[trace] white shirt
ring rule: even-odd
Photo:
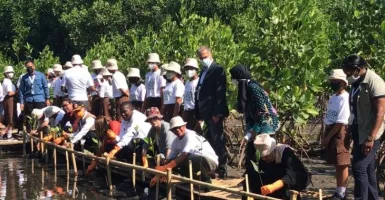
[[[113,75],[112,77],[112,81],[113,97],[116,98],[121,97],[123,95],[120,89],[127,90],[128,90],[128,87],[126,79],[124,75],[120,71],[116,71]]]
[[[14,92],[16,91],[16,87],[15,86],[9,78],[4,78],[2,85],[3,93],[5,97],[8,93],[9,92]]]
[[[104,80],[101,84],[99,93],[99,97],[102,98],[113,98],[113,94],[112,85],[111,86],[107,80]]]
[[[95,118],[91,117],[88,117],[86,120],[87,113],[86,111],[82,119],[82,120],[79,121],[78,127],[76,131],[76,133],[74,133],[72,140],[71,138],[71,143],[75,143],[82,139],[91,129],[95,124]]]
[[[134,85],[131,86],[130,91],[130,101],[137,101],[144,102],[146,93],[146,89],[144,84],[141,84],[138,86],[134,84]]]
[[[17,82],[17,86],[19,89],[20,85],[21,79],[26,73],[23,73],[25,74],[22,74],[19,78]]]
[[[91,76],[93,80],[95,88],[95,91],[90,94],[93,96],[98,94],[96,93],[101,91],[100,90],[102,83],[100,79],[102,78],[102,76],[98,74],[93,74],[95,73],[91,74]]]
[[[215,153],[215,152],[209,143],[205,138],[201,136],[196,134],[194,131],[186,129],[185,135],[182,139],[176,138],[173,142],[171,148],[171,152],[169,158],[170,159],[174,159],[181,153],[189,153],[193,155],[199,155],[207,158],[211,160],[217,164],[218,166],[218,157]]]
[[[348,124],[350,115],[349,102],[349,92],[345,92],[337,96],[337,95],[334,94],[330,99],[328,105],[327,111],[325,117],[324,122],[326,125],[330,125],[335,123],[339,123]]]
[[[151,97],[161,97],[161,88],[166,86],[166,80],[161,75],[161,71],[159,68],[158,70],[154,72],[152,71],[148,72],[145,76],[146,97],[146,98]]]
[[[147,137],[148,133],[151,128],[151,125],[144,121],[148,118],[145,115],[135,110],[133,110],[133,114],[130,121],[127,121],[123,120],[121,124],[120,134],[116,137],[117,145],[121,148],[126,146],[129,145],[133,138],[134,139],[139,138],[143,139]]]
[[[53,93],[55,98],[58,97],[64,97],[65,95],[65,94],[61,89],[62,84],[63,80],[62,81],[63,77],[59,77],[59,79],[58,77],[55,83],[54,91]]]
[[[69,98],[73,101],[88,101],[87,89],[92,86],[94,86],[94,84],[91,76],[90,73],[83,68],[76,66],[65,71],[63,75],[62,86],[66,86],[68,91]]]
[[[3,87],[0,87],[0,104],[4,99]],[[1,112],[0,114],[2,114]]]
[[[176,79],[175,81],[168,83],[167,84],[163,92],[163,96],[164,104],[166,105],[171,104],[175,104],[176,102],[176,98],[179,97],[183,98],[185,87],[183,83],[180,79]]]
[[[184,110],[188,110],[195,109],[195,94],[196,90],[199,80],[199,78],[196,79],[191,81],[189,80],[188,80],[185,85],[185,92],[183,102],[184,100]]]
[[[48,83],[47,84],[49,89],[54,89],[55,87],[56,82],[58,78],[56,78],[48,80]]]

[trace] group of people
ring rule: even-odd
[[[0,92],[2,121],[6,126],[2,133],[2,138],[11,138],[16,118],[23,115],[28,133],[35,134],[43,133],[45,140],[67,146],[73,145],[78,151],[83,148],[97,155],[132,162],[134,151],[136,155],[136,162],[146,167],[154,166],[147,157],[160,155],[162,164],[155,169],[165,172],[168,167],[185,176],[189,176],[189,159],[193,163],[194,179],[210,183],[212,177],[226,178],[228,158],[223,131],[224,120],[229,114],[226,98],[226,71],[222,66],[214,61],[211,51],[207,46],[200,46],[197,52],[198,59],[188,57],[183,66],[176,62],[162,63],[158,54],[150,53],[146,62],[149,70],[143,80],[139,68],[130,68],[126,77],[119,69],[117,59],[108,59],[104,67],[100,59],[91,62],[92,74],[79,55],[73,55],[72,60],[62,65],[56,64],[44,74],[36,70],[33,60],[25,62],[27,73],[20,76],[16,84],[12,83],[14,71],[10,65],[4,68],[4,78]],[[385,86],[383,80],[371,70],[366,68],[366,62],[358,56],[353,55],[346,58],[342,70],[334,70],[330,77],[332,89],[337,93],[331,98],[325,120],[328,127],[322,142],[328,149],[328,163],[335,164],[337,171],[337,189],[334,198],[344,199],[347,175],[349,144],[348,131],[352,132],[354,144],[353,157],[353,172],[356,179],[355,196],[364,198],[370,193],[376,199],[376,189],[374,170],[374,157],[379,145],[378,141],[383,130]],[[279,126],[278,115],[263,86],[253,79],[249,70],[244,65],[235,65],[230,71],[232,82],[238,90],[237,103],[237,111],[244,114],[246,122],[246,172],[249,176],[250,192],[281,198],[289,198],[289,190],[304,190],[310,182],[310,174],[290,146],[276,143],[274,135]],[[39,121],[37,127],[27,121],[26,115]],[[93,171],[97,164],[95,160],[87,167],[87,173]],[[352,91],[349,95],[344,89],[352,82]],[[348,118],[352,119],[348,128]],[[52,132],[60,133],[53,137]],[[155,184],[155,177],[150,184]]]

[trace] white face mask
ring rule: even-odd
[[[347,81],[351,84],[355,83],[356,82],[360,79],[360,76],[355,77],[353,74],[352,76],[348,77],[347,76]]]
[[[185,73],[188,78],[191,78],[195,76],[196,74],[196,70],[186,70],[186,72]]]
[[[153,70],[156,66],[156,64],[148,64],[149,69]]]
[[[237,88],[238,86],[239,81],[235,79],[232,79],[232,82]]]
[[[12,79],[14,75],[14,73],[8,73],[8,78]]]
[[[171,80],[173,77],[174,79],[175,73],[173,72],[167,72],[166,74],[166,78],[169,80]]]

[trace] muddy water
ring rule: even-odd
[[[113,177],[113,183],[116,188],[114,193],[108,192],[107,187],[105,172],[96,172],[89,176],[84,176],[82,171],[79,172],[80,175],[76,177],[71,173],[66,173],[66,166],[62,159],[59,159],[58,167],[55,171],[52,164],[45,165],[39,158],[22,157],[19,153],[18,155],[8,155],[0,157],[0,200],[39,199],[95,199],[99,200],[110,199],[151,199],[146,194],[147,190],[141,189],[139,185],[135,190],[130,182],[121,177]]]

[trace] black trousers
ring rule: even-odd
[[[207,125],[208,130],[204,133],[204,137],[208,140],[210,144],[213,148],[215,152],[219,159],[218,162],[219,160],[218,172],[227,170],[227,163],[228,157],[226,149],[226,143],[225,145],[226,138],[224,137],[223,126],[223,118],[220,118],[218,122],[216,123],[211,119],[208,121],[204,121]]]
[[[45,107],[46,107],[46,103],[44,102],[25,102],[24,107],[24,116],[30,116],[31,117],[32,110],[35,109],[41,109]],[[31,131],[31,127],[28,121],[25,121],[28,134]],[[28,120],[27,117],[26,117],[23,119]]]
[[[211,171],[211,170],[208,163],[207,162],[206,158],[203,157],[198,155],[191,155],[181,163],[177,168],[178,171],[182,176],[189,177],[189,161],[190,159],[192,163],[193,179],[198,180],[200,180],[204,182],[210,182],[211,180],[210,176],[208,175]],[[200,175],[197,175],[199,171],[201,172]]]
[[[142,148],[144,144],[144,141],[140,139],[133,139],[129,145],[124,147],[116,154],[116,158],[120,161],[121,161],[129,163],[133,163],[133,153],[136,153],[136,164],[141,165],[143,165],[142,160]]]
[[[157,107],[160,111],[161,109],[161,97],[148,97],[146,100],[146,109],[150,108],[151,107]]]

